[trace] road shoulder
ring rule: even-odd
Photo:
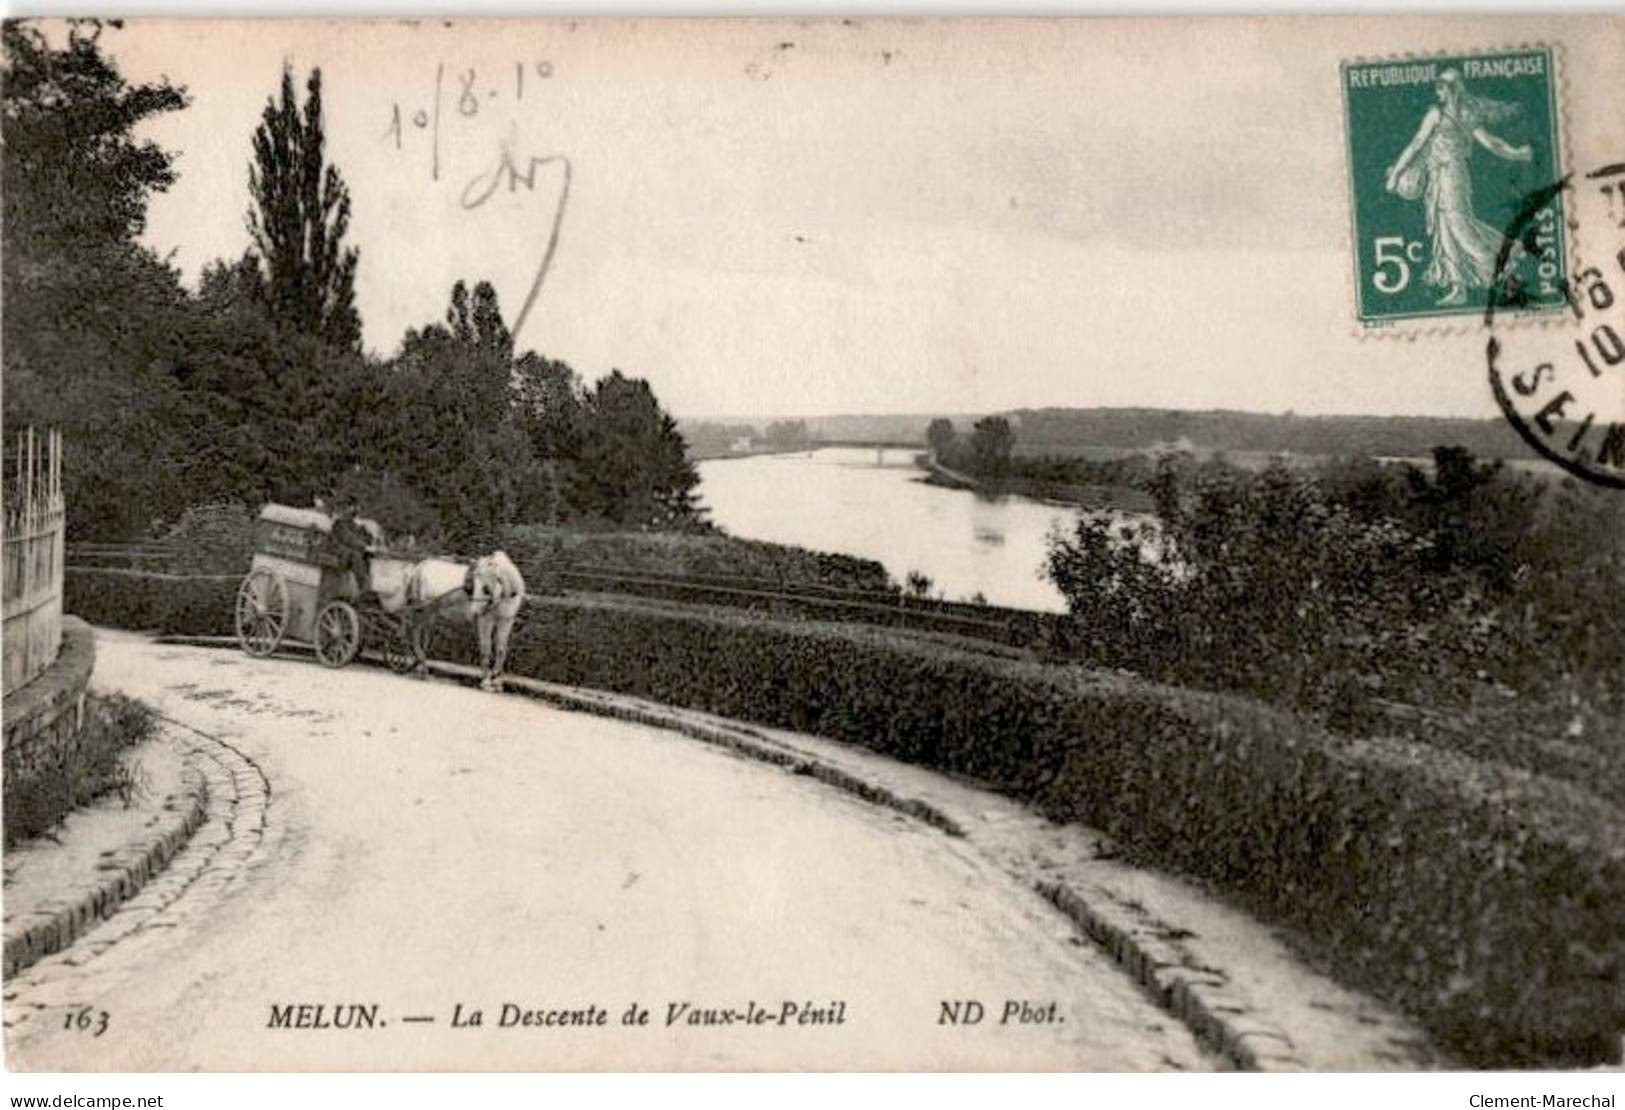
[[[160,725],[152,739],[127,755],[136,785],[128,801],[110,795],[68,815],[56,830],[8,850],[5,860],[4,974],[8,980],[41,959],[62,950],[107,918],[162,870],[204,821],[208,797],[206,779],[173,726]]]
[[[1242,1069],[1271,1071],[1406,1071],[1451,1066],[1411,1019],[1307,966],[1281,935],[1196,884],[1124,863],[1107,835],[1081,825],[1058,825],[983,787],[837,742],[735,721],[625,696],[509,676],[507,689],[562,707],[663,727],[819,781],[916,818],[964,841],[1058,907],[1118,963],[1158,1005],[1187,1025],[1200,1040]],[[433,665],[448,676],[466,679],[474,672],[455,664]]]

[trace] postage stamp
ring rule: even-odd
[[[1505,228],[1517,217],[1524,198],[1561,175],[1556,56],[1547,46],[1511,50],[1388,60],[1344,62],[1342,69],[1357,317],[1365,328],[1383,328],[1403,321],[1481,316],[1499,280],[1523,290],[1518,312],[1551,313],[1565,308],[1563,285],[1567,257],[1561,195],[1556,192],[1533,218],[1533,250],[1520,245],[1502,267],[1496,261]]]

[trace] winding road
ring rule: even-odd
[[[159,902],[140,896],[65,952],[40,962],[7,984],[7,1057],[12,1068],[84,1070],[339,1070],[770,1069],[1203,1070],[1222,1066],[1039,896],[942,831],[816,782],[659,729],[552,709],[519,696],[484,694],[446,680],[412,681],[359,665],[335,672],[296,658],[253,660],[235,651],[156,645],[137,635],[98,630],[97,688],[129,692],[214,744],[238,767],[232,797],[211,799],[220,834],[181,853],[171,868],[197,878]],[[105,1030],[72,1028],[82,1010]],[[959,1023],[943,1021],[944,1003],[958,1004]]]

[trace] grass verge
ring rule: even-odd
[[[8,759],[3,792],[4,818],[4,844],[8,847],[47,833],[72,811],[110,794],[119,795],[127,805],[138,784],[125,756],[128,751],[151,738],[157,725],[151,710],[145,704],[123,695],[87,695],[85,723],[70,743],[49,746],[26,770],[15,770]]]

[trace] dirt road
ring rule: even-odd
[[[7,985],[7,1057],[12,1068],[85,1070],[648,1069],[1207,1069],[1218,1065],[1050,907],[949,835],[825,786],[656,729],[565,712],[440,681],[412,681],[360,666],[334,672],[295,658],[255,661],[233,651],[157,646],[137,636],[100,631],[95,684],[139,696],[256,769],[232,807],[225,847],[168,903],[129,904],[145,921],[97,954],[95,932]]]

